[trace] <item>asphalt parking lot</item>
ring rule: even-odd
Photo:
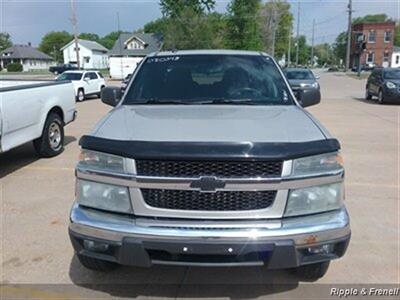
[[[39,298],[58,298],[67,299],[71,295],[82,294],[103,297],[110,295],[124,297],[139,297],[146,296],[154,298],[172,297],[195,298],[246,298],[275,296],[288,297],[299,295],[296,291],[308,283],[298,282],[296,277],[285,271],[269,271],[264,268],[212,268],[156,267],[145,269],[124,267],[110,273],[94,273],[81,267],[74,255],[67,233],[69,210],[74,198],[74,169],[79,153],[78,141],[82,135],[89,132],[93,126],[110,108],[101,103],[99,99],[92,99],[77,104],[78,120],[66,127],[66,144],[64,153],[57,157],[49,159],[38,159],[31,144],[24,145],[0,156],[1,244],[1,284],[74,284],[68,292],[53,290],[49,292],[42,286],[4,286],[3,295],[13,297],[24,295]],[[348,251],[344,258],[332,263],[326,276],[314,284],[355,284],[362,283],[381,284],[385,283],[400,284],[399,134],[400,105],[379,105],[374,101],[363,101],[365,81],[351,78],[345,75],[322,73],[320,81],[323,98],[322,103],[309,109],[341,143],[346,169],[346,204],[351,217],[352,237]],[[130,291],[116,287],[113,283],[135,285]]]

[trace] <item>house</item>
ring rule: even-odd
[[[53,58],[46,54],[31,46],[30,42],[28,45],[14,45],[0,52],[0,65],[2,69],[6,68],[8,64],[13,63],[20,63],[23,67],[23,71],[27,71],[48,69],[51,65],[55,65],[54,64]]]
[[[395,22],[378,22],[374,23],[364,23],[354,24],[352,27],[351,60],[351,66],[354,67],[358,66],[358,62],[360,62],[361,66],[380,67],[386,67],[390,66],[393,50],[393,46],[395,26]],[[365,47],[359,47],[362,43]]]
[[[391,60],[391,62],[390,66],[393,67],[399,68],[400,66],[400,47],[394,47],[393,50]]]
[[[160,35],[147,33],[122,33],[109,53],[110,71],[110,77],[118,79],[122,79],[134,71],[137,65],[144,57],[153,52],[159,51],[162,46],[162,39]]]
[[[96,42],[82,39],[78,39],[79,59],[81,69],[104,69],[108,68],[108,49]],[[77,63],[76,55],[75,40],[73,40],[67,44],[60,49],[63,53],[64,64],[70,63],[75,64]]]

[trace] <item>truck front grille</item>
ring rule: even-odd
[[[184,190],[149,189],[141,189],[144,200],[147,205],[158,208],[178,210],[209,211],[232,211],[255,210],[264,209],[270,207],[274,202],[277,191],[220,191],[213,193],[203,193],[198,191]]]
[[[276,177],[281,176],[283,161],[183,161],[151,160],[136,160],[136,164],[137,174],[143,176],[170,177],[190,177],[211,176],[231,178],[258,177]]]

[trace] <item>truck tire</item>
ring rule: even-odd
[[[86,256],[80,254],[76,254],[80,263],[86,268],[95,271],[100,271],[102,272],[111,271],[117,268],[118,264],[111,262],[94,258]]]
[[[41,138],[35,139],[33,143],[36,151],[41,157],[52,157],[57,155],[61,153],[64,149],[64,135],[63,122],[61,118],[58,114],[54,113],[50,113],[47,118],[44,127]]]
[[[77,101],[81,102],[85,100],[85,94],[83,89],[81,88],[79,88],[77,93],[76,100]]]
[[[330,262],[328,261],[329,262],[324,262],[312,264],[301,266],[295,269],[298,277],[309,281],[315,281],[323,277],[326,273],[329,267]]]
[[[380,90],[378,96],[378,103],[381,104],[385,104],[385,98],[382,90]]]
[[[368,86],[366,87],[365,96],[366,101],[367,100],[371,100],[372,99],[372,95],[370,94]]]

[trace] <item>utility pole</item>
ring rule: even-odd
[[[352,0],[349,0],[348,9],[348,25],[347,40],[346,59],[346,69],[344,70],[348,71],[350,68],[350,57],[351,45],[352,27],[352,11],[353,13],[352,4]]]
[[[79,52],[78,35],[77,24],[76,11],[75,4],[74,0],[71,0],[72,17],[71,21],[73,26],[74,38],[75,47],[76,59],[78,69],[80,69],[80,63]]]
[[[315,29],[315,18],[313,19],[312,32],[312,41],[311,56],[311,64],[313,68],[314,65],[314,45]]]
[[[120,21],[119,12],[117,12],[117,27],[118,33],[121,35],[118,37],[119,41],[119,46],[120,62],[120,66],[121,76],[122,80],[124,78],[123,65],[122,47],[122,40],[120,26]]]
[[[276,31],[277,23],[276,25],[277,20],[276,11],[276,7],[273,8],[272,23],[272,48],[271,53],[272,51],[272,56],[275,57],[275,47]]]
[[[292,32],[292,28],[290,24],[289,28],[289,32],[288,47],[287,62],[287,66],[289,67],[291,63],[291,46]]]
[[[300,27],[300,0],[298,0],[298,5],[297,22],[297,26],[296,43],[296,67],[298,66],[299,62],[299,45]]]

